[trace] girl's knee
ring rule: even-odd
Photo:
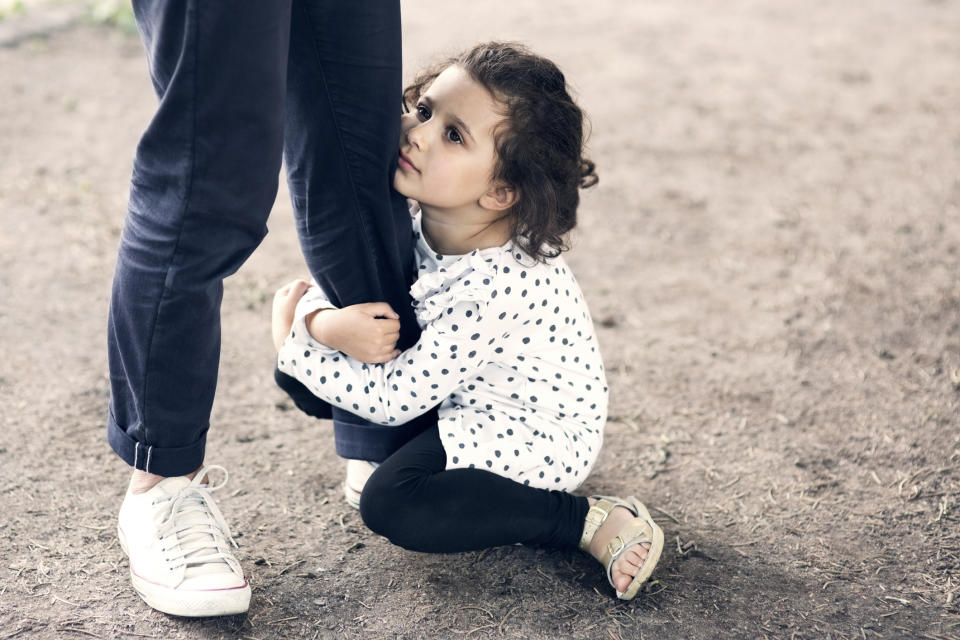
[[[410,528],[409,515],[416,512],[416,494],[410,490],[412,482],[401,482],[395,474],[383,473],[378,469],[369,478],[361,494],[360,503],[360,515],[365,525],[376,534],[386,537],[392,543],[405,548],[409,548]]]
[[[383,473],[378,468],[367,481],[361,493],[359,511],[364,524],[372,531],[387,538],[391,538],[391,526],[396,523],[398,514],[402,506],[403,497],[397,489],[395,481],[391,474]]]

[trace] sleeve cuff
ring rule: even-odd
[[[306,316],[316,311],[326,309],[337,309],[338,307],[328,300],[319,287],[313,286],[301,299],[296,306],[291,332],[284,344],[296,345],[333,353],[337,351],[315,340],[310,333],[306,324]]]
[[[299,300],[295,310],[295,320],[301,319],[310,313],[322,309],[337,309],[338,307],[329,300],[318,286],[314,285]]]

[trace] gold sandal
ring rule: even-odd
[[[615,497],[603,496],[591,496],[598,501],[588,510],[583,532],[579,545],[580,549],[588,553],[590,545],[596,532],[615,507],[623,507],[633,513],[635,518],[623,526],[616,536],[607,544],[600,562],[605,566],[609,583],[616,589],[612,577],[612,567],[615,561],[628,549],[636,545],[650,543],[645,561],[625,592],[617,591],[617,597],[622,600],[630,600],[637,594],[642,584],[649,578],[656,566],[662,552],[664,541],[662,530],[653,520],[644,505],[631,495],[625,501]]]

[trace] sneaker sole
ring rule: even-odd
[[[251,594],[249,583],[245,581],[244,586],[227,589],[183,592],[150,582],[135,574],[131,565],[130,574],[132,586],[137,593],[150,607],[167,614],[185,617],[209,617],[244,614],[248,611]],[[122,551],[130,558],[124,534],[118,526],[118,535]]]
[[[353,488],[344,481],[343,487],[345,500],[347,504],[356,509],[359,509],[360,504],[361,492]]]

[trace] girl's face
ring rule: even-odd
[[[502,107],[488,91],[457,65],[444,70],[432,83],[411,112],[402,116],[398,166],[394,179],[394,186],[401,194],[419,202],[423,210],[436,214],[471,216],[488,209],[490,193],[496,190],[492,178],[496,155],[494,140],[495,127],[503,122]]]

